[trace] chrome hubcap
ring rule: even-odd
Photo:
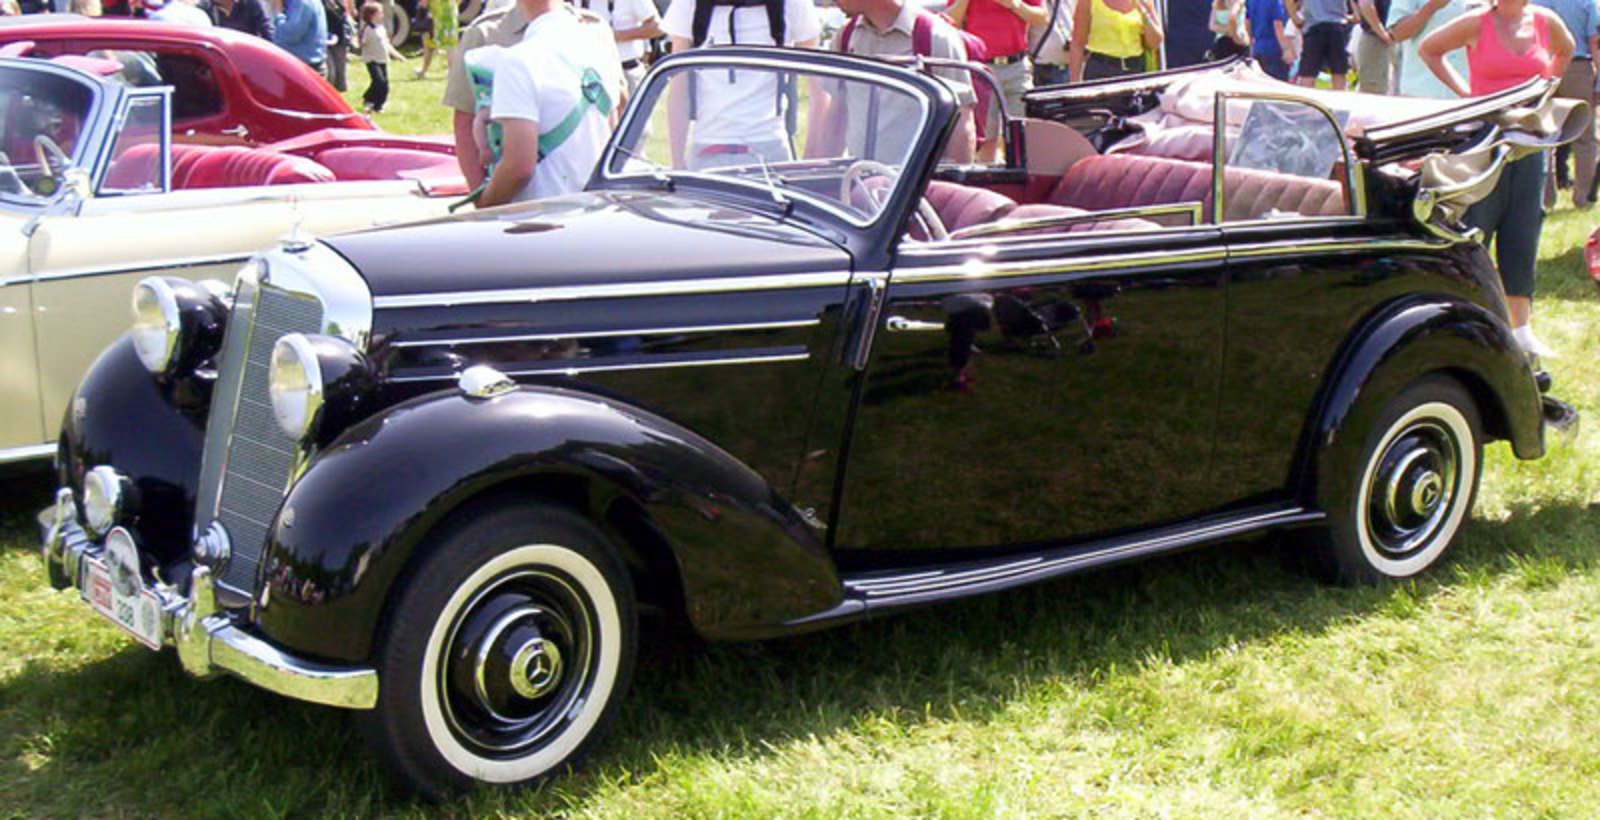
[[[462,610],[450,632],[440,676],[441,706],[454,734],[489,756],[523,755],[557,733],[569,715],[577,711],[592,684],[596,636],[593,609],[576,584],[560,573],[530,570],[509,574],[488,585]]]
[[[562,672],[561,657],[558,645],[542,638],[536,638],[525,643],[517,652],[512,661],[510,675],[512,688],[523,697],[532,699],[547,695],[560,681]]]
[[[1449,512],[1458,490],[1460,445],[1449,429],[1431,420],[1422,420],[1411,425],[1394,437],[1378,457],[1377,468],[1368,490],[1368,508],[1367,525],[1374,544],[1380,549],[1394,556],[1402,556],[1427,545],[1438,531]]]

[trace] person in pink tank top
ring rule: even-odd
[[[1576,44],[1558,14],[1524,0],[1497,0],[1490,8],[1468,12],[1428,35],[1418,46],[1418,55],[1440,81],[1462,97],[1494,94],[1535,78],[1560,78],[1566,71]],[[1505,165],[1494,192],[1469,208],[1463,221],[1482,230],[1485,245],[1493,244],[1495,258],[1507,296],[1510,323],[1519,344],[1532,356],[1550,356],[1552,351],[1533,334],[1530,323],[1539,237],[1542,227],[1547,153],[1541,151]],[[1469,78],[1462,78],[1443,56],[1463,47],[1467,50]]]

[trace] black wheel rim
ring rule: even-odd
[[[1461,446],[1450,429],[1437,421],[1420,419],[1392,437],[1379,456],[1366,492],[1367,504],[1366,524],[1372,543],[1389,557],[1402,558],[1427,547],[1444,526],[1459,493]]]
[[[459,613],[447,633],[437,684],[442,710],[452,733],[466,746],[484,757],[507,759],[525,756],[560,735],[568,720],[580,712],[595,679],[598,634],[593,606],[579,584],[564,574],[546,568],[506,573],[483,587]]]

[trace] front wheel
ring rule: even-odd
[[[1333,581],[1363,583],[1409,578],[1434,565],[1451,544],[1473,505],[1482,465],[1481,423],[1474,399],[1459,383],[1445,377],[1430,377],[1408,386],[1385,404],[1365,441],[1349,443],[1361,447],[1360,456],[1346,463],[1360,464],[1360,472],[1353,477],[1324,476],[1323,487],[1342,480],[1355,482],[1349,499],[1331,510],[1325,539],[1317,551],[1317,567]]]
[[[613,716],[630,680],[636,648],[635,604],[629,576],[604,537],[588,520],[559,505],[518,504],[478,510],[483,514],[463,516],[431,540],[430,551],[395,600],[377,650],[381,692],[376,709],[356,714],[385,762],[411,789],[438,799],[476,782],[500,785],[523,785],[575,761],[589,748]]]

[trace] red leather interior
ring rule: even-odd
[[[953,232],[962,228],[998,220],[1016,208],[1017,204],[1007,196],[981,188],[934,180],[929,182],[924,197],[938,214],[946,229]]]
[[[1211,164],[1136,155],[1089,155],[1070,167],[1047,197],[1047,203],[1091,210],[1136,207],[1192,201],[1210,202],[1212,170]]]
[[[259,149],[235,146],[208,147],[189,162],[181,162],[175,157],[173,178],[174,188],[181,189],[328,182],[336,178],[330,170],[312,160]],[[180,165],[186,171],[179,175]],[[191,149],[201,146],[184,146]]]
[[[234,146],[225,147],[178,143],[172,145],[172,186],[174,190],[189,189],[328,182],[336,179],[333,172],[313,160],[262,149]],[[154,145],[138,145],[130,148],[114,160],[106,175],[106,186],[114,188],[129,188],[148,178],[152,155],[158,148]]]
[[[1212,164],[1138,155],[1117,154],[1089,156],[1076,162],[1049,194],[1048,203],[1092,210],[1134,207],[1201,201],[1208,214],[1212,204]],[[1348,212],[1341,182],[1241,168],[1225,169],[1225,220],[1245,220],[1262,218],[1273,212],[1311,216],[1341,215]]]
[[[153,143],[131,146],[116,157],[109,168],[102,184],[106,189],[117,190],[137,189],[156,178],[156,164],[159,160],[159,146]]]

